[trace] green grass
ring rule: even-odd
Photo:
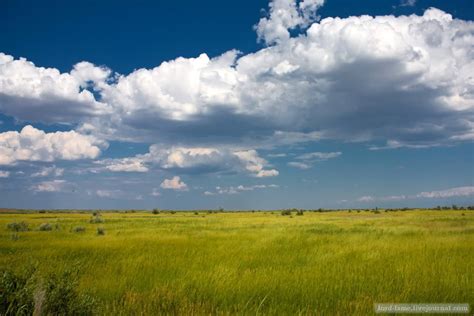
[[[339,211],[322,213],[306,211],[303,216],[282,216],[280,212],[204,213],[185,212],[153,214],[149,212],[122,213],[102,212],[103,224],[90,223],[91,214],[61,213],[0,214],[0,269],[18,270],[28,265],[37,265],[39,274],[44,275],[78,265],[80,270],[79,291],[93,296],[98,303],[96,313],[109,315],[148,314],[270,314],[362,315],[373,314],[373,303],[469,303],[474,307],[474,211],[406,211],[373,213]],[[7,229],[7,224],[22,221],[29,225],[30,231],[14,232]],[[39,225],[49,223],[55,228],[50,231],[39,231]],[[73,232],[74,227],[85,226],[85,232]],[[105,235],[97,235],[97,227],[105,228]]]

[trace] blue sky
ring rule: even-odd
[[[220,1],[182,2],[141,1],[135,7],[124,1],[85,1],[73,5],[55,1],[3,1],[0,10],[0,27],[4,30],[0,45],[0,207],[35,208],[113,208],[242,209],[383,207],[430,206],[449,204],[474,204],[474,23],[473,1],[355,1],[319,0],[291,1],[275,0],[228,3]]]

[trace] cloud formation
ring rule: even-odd
[[[161,183],[160,187],[164,189],[167,189],[179,191],[186,191],[189,189],[188,188],[187,184],[183,182],[179,176],[174,176],[174,177],[170,179],[166,179]]]
[[[43,161],[66,160],[93,159],[99,156],[101,152],[100,147],[105,147],[106,143],[98,140],[94,137],[80,134],[74,131],[46,133],[27,124],[20,132],[12,131],[0,133],[0,165],[12,165],[20,161]]]
[[[139,69],[127,75],[113,75],[109,69],[84,62],[75,65],[70,73],[61,73],[55,69],[38,67],[24,59],[16,59],[4,54],[0,55],[0,111],[15,118],[46,122],[78,123],[78,131],[87,131],[107,140],[159,141],[169,146],[178,143],[186,147],[232,146],[251,149],[274,145],[281,139],[296,142],[304,139],[326,139],[387,142],[387,148],[434,146],[474,140],[474,59],[472,54],[473,22],[455,19],[441,10],[430,8],[421,16],[356,16],[345,18],[326,18],[316,23],[316,10],[324,1],[308,0],[296,2],[276,0],[271,2],[269,16],[262,18],[256,29],[260,37],[273,45],[244,56],[234,49],[212,59],[205,53],[195,58],[177,58],[150,69]],[[300,35],[291,38],[289,30],[296,29]]]
[[[202,173],[225,172],[244,172],[256,177],[269,177],[276,176],[280,173],[275,169],[268,169],[269,163],[264,159],[259,156],[256,150],[240,150],[236,151],[226,148],[196,147],[177,147],[165,148],[159,145],[151,145],[148,153],[136,155],[137,156],[115,159],[108,159],[96,162],[97,164],[104,165],[106,170],[116,172],[146,172],[153,168],[176,171],[183,173]]]
[[[412,195],[394,195],[377,197],[371,196],[363,196],[357,199],[358,202],[370,202],[379,201],[383,202],[392,201],[399,201],[411,199],[440,199],[465,197],[474,196],[474,186],[465,186],[463,187],[457,187],[444,190],[434,191],[430,191],[422,192]]]

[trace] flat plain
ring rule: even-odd
[[[92,212],[26,212],[21,214],[5,212],[0,214],[0,270],[19,271],[35,265],[40,276],[74,267],[79,275],[77,291],[91,295],[96,300],[95,313],[108,315],[159,314],[199,315],[203,314],[330,315],[366,315],[374,313],[373,303],[468,303],[474,306],[474,211],[465,210],[353,211],[305,212],[301,215],[282,216],[280,211],[240,212],[163,212],[153,215],[151,211],[121,212],[101,212],[100,219],[94,222]],[[28,224],[29,231],[13,232],[6,227],[13,222]],[[49,223],[51,231],[39,229]]]

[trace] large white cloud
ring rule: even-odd
[[[450,15],[435,8],[426,10],[424,15],[333,18],[327,18],[315,23],[317,9],[324,1],[309,0],[296,2],[275,0],[271,4],[269,15],[258,23],[257,30],[259,37],[274,45],[243,56],[234,50],[215,58],[202,54],[196,58],[178,58],[151,69],[140,69],[112,80],[110,70],[84,62],[76,65],[70,73],[60,73],[56,70],[37,67],[25,60],[12,60],[12,56],[0,55],[0,111],[24,119],[61,122],[68,119],[72,122],[81,122],[81,128],[107,139],[115,139],[156,142],[169,146],[178,143],[186,147],[210,147],[226,145],[242,148],[257,148],[279,143],[323,138],[351,141],[388,142],[384,148],[409,147],[423,147],[474,140],[474,22],[455,19]],[[57,99],[75,102],[52,107]],[[291,28],[302,31],[297,37],[289,37]],[[95,90],[98,100],[85,88]],[[102,116],[108,110],[110,115]]]
[[[46,133],[27,124],[20,132],[12,131],[0,133],[0,165],[11,165],[21,161],[43,161],[66,160],[91,159],[98,157],[101,151],[100,147],[107,145],[103,142],[98,140],[92,136],[84,135],[78,133],[74,131]]]

